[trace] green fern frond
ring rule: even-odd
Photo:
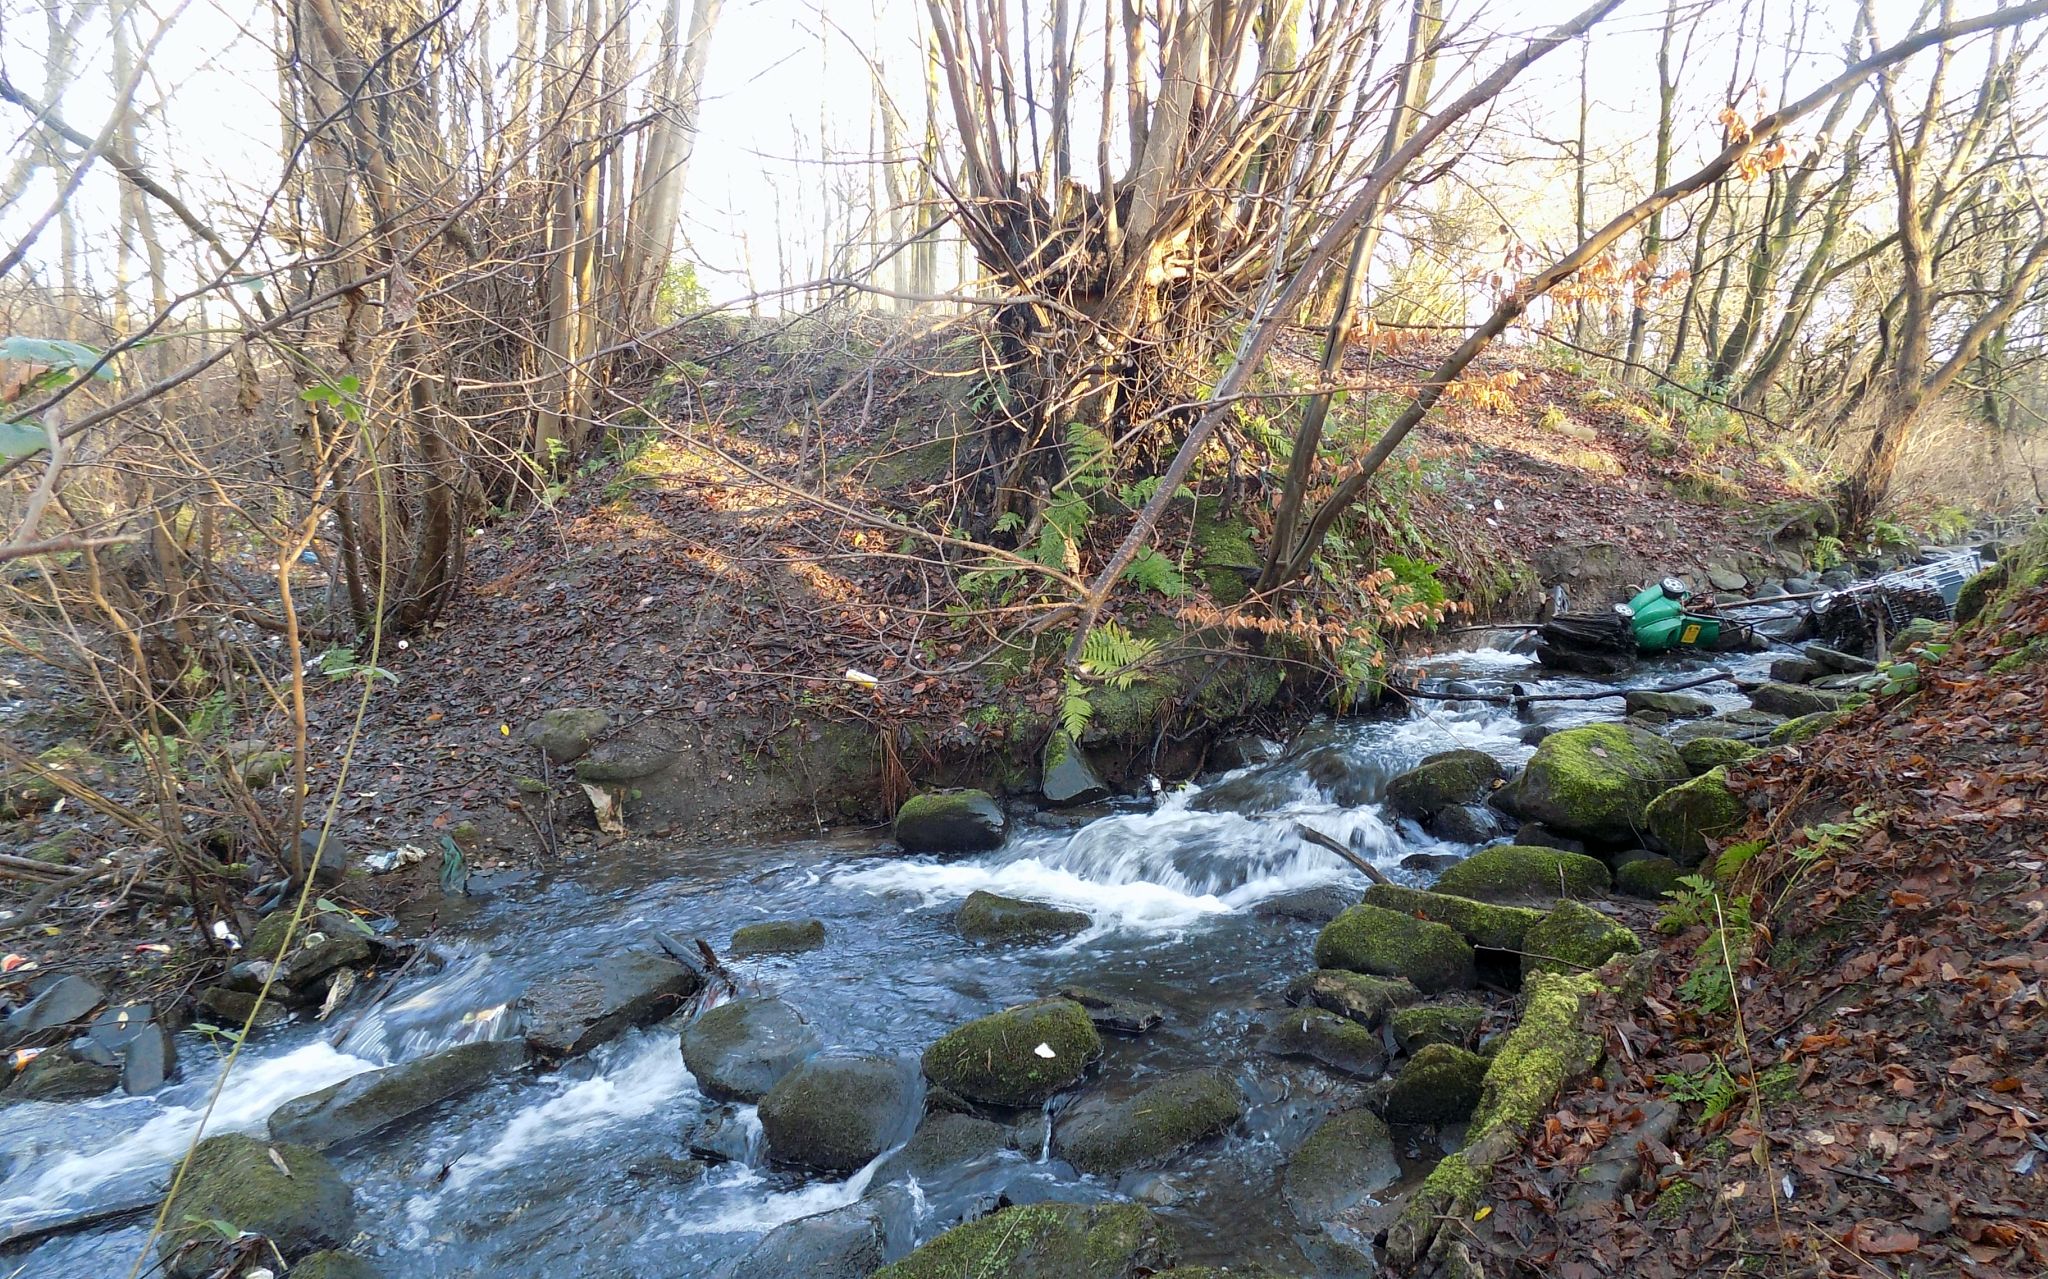
[[[1119,689],[1128,688],[1137,677],[1137,669],[1156,649],[1156,641],[1134,636],[1114,621],[1104,621],[1091,630],[1083,644],[1080,666],[1088,673]]]
[[[1061,729],[1069,741],[1078,741],[1093,716],[1094,708],[1088,697],[1086,687],[1070,676],[1065,679],[1060,712]]]
[[[1151,590],[1169,599],[1181,598],[1187,591],[1186,581],[1170,559],[1151,548],[1143,548],[1121,574],[1123,579],[1147,590]]]

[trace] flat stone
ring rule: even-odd
[[[1386,1123],[1369,1111],[1359,1110],[1332,1115],[1321,1122],[1290,1160],[1283,1176],[1283,1196],[1301,1223],[1317,1228],[1391,1186],[1400,1176],[1399,1164]]]
[[[554,1061],[583,1054],[636,1026],[648,1024],[675,1011],[701,988],[702,977],[665,956],[643,953],[630,953],[539,983],[524,994],[517,1003],[527,1022],[527,1042],[535,1053]]]
[[[1134,999],[1108,994],[1087,987],[1065,986],[1056,992],[1060,997],[1070,999],[1082,1006],[1099,1032],[1131,1037],[1140,1036],[1157,1027],[1163,1021],[1164,1013],[1159,1007]]]
[[[1771,682],[1787,684],[1802,684],[1810,682],[1823,672],[1821,666],[1809,658],[1802,656],[1792,656],[1775,659],[1771,664],[1769,670]]]
[[[518,1068],[526,1062],[526,1046],[518,1040],[493,1040],[455,1046],[427,1057],[360,1074],[324,1089],[285,1103],[268,1120],[271,1140],[297,1143],[315,1149],[344,1146],[400,1122],[439,1103],[479,1087],[492,1076]]]
[[[1092,918],[1084,912],[1068,910],[1046,903],[1004,896],[977,889],[963,903],[956,914],[956,928],[966,940],[989,943],[1038,943],[1058,940],[1082,932],[1092,925]]]
[[[33,1101],[56,1102],[83,1100],[103,1095],[118,1085],[120,1073],[118,1068],[86,1060],[66,1046],[43,1049],[20,1073],[0,1097],[6,1103]]]
[[[1846,694],[1818,689],[1808,685],[1769,684],[1750,694],[1753,706],[1760,711],[1794,717],[1839,709],[1846,699]]]
[[[1220,1071],[1198,1070],[1170,1076],[1119,1100],[1100,1095],[1084,1098],[1063,1112],[1055,1132],[1055,1148],[1062,1157],[1086,1174],[1111,1175],[1159,1162],[1229,1127],[1242,1115],[1244,1100],[1236,1085]]]
[[[882,1266],[888,1239],[882,1206],[865,1200],[823,1213],[787,1221],[767,1233],[738,1260],[726,1279],[866,1279]]]
[[[1377,1076],[1386,1065],[1387,1055],[1380,1034],[1346,1018],[1314,1006],[1275,1011],[1264,1018],[1264,1032],[1259,1047],[1278,1056],[1307,1057],[1339,1072],[1362,1077]]]
[[[1316,924],[1326,924],[1358,900],[1357,890],[1333,885],[1294,890],[1262,900],[1253,907],[1252,913],[1259,918],[1287,919]],[[1455,861],[1456,857],[1447,857],[1446,864]]]
[[[0,1046],[10,1046],[32,1036],[68,1025],[81,1019],[105,1001],[105,992],[91,981],[77,975],[65,975],[46,986],[30,1000],[10,1014],[0,1026]]]

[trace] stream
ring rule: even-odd
[[[829,930],[825,946],[807,954],[736,961],[743,979],[798,1006],[833,1050],[911,1055],[967,1020],[1074,983],[1159,1005],[1165,1022],[1139,1039],[1111,1038],[1091,1081],[1117,1082],[1205,1065],[1230,1071],[1249,1098],[1245,1121],[1159,1172],[1084,1178],[1032,1142],[922,1184],[877,1185],[878,1160],[845,1180],[807,1179],[766,1166],[750,1107],[736,1117],[756,1135],[748,1157],[699,1170],[686,1162],[688,1136],[711,1109],[683,1064],[674,1021],[631,1032],[553,1073],[517,1072],[333,1157],[358,1200],[358,1248],[389,1277],[586,1275],[718,1279],[772,1227],[887,1192],[904,1247],[998,1201],[1140,1198],[1181,1225],[1187,1264],[1262,1262],[1284,1273],[1315,1273],[1314,1243],[1278,1200],[1286,1156],[1323,1115],[1354,1103],[1359,1083],[1259,1051],[1257,1019],[1289,979],[1307,970],[1318,924],[1257,909],[1279,895],[1332,886],[1359,895],[1366,880],[1334,854],[1300,841],[1301,821],[1349,844],[1398,882],[1425,886],[1433,877],[1400,866],[1411,853],[1468,853],[1394,820],[1376,803],[1386,780],[1439,750],[1472,746],[1519,765],[1533,750],[1507,706],[1455,700],[1420,703],[1407,716],[1316,723],[1281,756],[1145,803],[1021,817],[1002,850],[954,861],[905,857],[871,835],[671,854],[630,842],[558,870],[501,877],[440,915],[433,943],[440,967],[413,977],[333,1047],[330,1026],[296,1022],[251,1041],[206,1128],[258,1131],[277,1105],[355,1074],[471,1040],[519,1034],[513,1003],[529,982],[637,946],[655,929],[722,947],[735,927],[760,920],[817,916]],[[189,1031],[181,1039],[182,1080],[149,1097],[10,1106],[0,1127],[0,1231],[157,1194],[208,1103],[223,1048]],[[1775,654],[1729,653],[1660,658],[1615,681],[1553,676],[1512,650],[1480,647],[1412,662],[1425,687],[1461,693],[1519,682],[1550,692],[1612,687],[1614,698],[1544,704],[1543,721],[1559,726],[1617,718],[1625,688],[1672,683],[1713,667],[1757,675]],[[128,1274],[147,1238],[147,1214],[0,1253],[0,1275],[95,1279]],[[953,931],[953,910],[976,888],[1087,910],[1094,926],[1059,945],[975,947]],[[1413,1176],[1440,1154],[1426,1133],[1396,1133]],[[1732,683],[1690,689],[1725,710],[1748,705]],[[1329,798],[1332,777],[1371,801],[1344,808]]]

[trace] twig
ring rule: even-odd
[[[1302,823],[1296,823],[1296,831],[1301,838],[1335,853],[1356,867],[1376,883],[1391,884],[1391,880],[1369,862],[1335,839]]]

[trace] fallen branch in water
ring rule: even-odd
[[[1674,692],[1712,683],[1733,680],[1732,674],[1721,669],[1687,680],[1646,689],[1625,688],[1563,693],[1454,693],[1430,691],[1388,683],[1387,690],[1407,698],[1447,701],[1480,701],[1504,704],[1543,701],[1588,700],[1623,697],[1632,692]]]
[[[1341,842],[1304,824],[1296,823],[1297,834],[1304,839],[1339,855],[1377,883],[1390,884],[1388,877],[1369,862],[1361,857]]]

